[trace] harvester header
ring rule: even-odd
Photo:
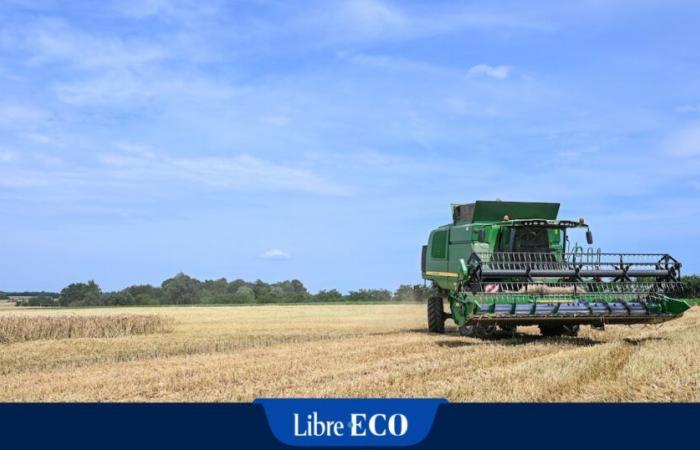
[[[607,253],[592,248],[593,236],[585,220],[562,220],[557,218],[559,203],[477,201],[473,204],[452,204],[453,222],[432,231],[422,253],[422,276],[433,283],[440,295],[428,300],[428,322],[430,332],[443,332],[446,318],[453,318],[463,335],[485,337],[499,329],[513,333],[518,325],[538,325],[544,335],[576,335],[582,323],[602,328],[607,324],[658,323],[678,317],[690,307],[687,302],[671,298],[671,294],[681,289],[680,262],[667,254],[635,253]],[[571,243],[570,233],[583,228],[588,249]],[[443,312],[443,300],[449,301],[450,313]]]

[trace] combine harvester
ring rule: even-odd
[[[653,324],[680,317],[690,307],[688,303],[668,296],[681,289],[680,274],[681,263],[667,254],[634,254],[606,253],[569,245],[569,235],[577,229],[584,231],[589,247],[593,242],[592,232],[582,218],[577,221],[557,220],[559,203],[479,201],[469,204],[452,205],[453,222],[430,232],[428,245],[423,246],[421,266],[423,278],[432,281],[440,294],[428,299],[428,331],[443,334],[446,318],[452,318],[463,336],[487,338],[498,329],[514,334],[517,325],[538,325],[544,336],[577,335],[581,323],[602,329],[608,324]],[[443,299],[449,302],[450,314],[443,312]]]

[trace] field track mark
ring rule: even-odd
[[[306,344],[327,341],[336,342],[371,335],[378,336],[401,335],[398,331],[384,333],[362,333],[321,335],[315,334],[290,336],[258,335],[239,337],[225,336],[218,340],[194,341],[174,344],[170,347],[166,345],[157,348],[131,349],[125,352],[111,346],[113,342],[102,341],[96,345],[104,345],[104,352],[94,352],[96,340],[90,339],[79,342],[78,338],[67,344],[67,351],[54,354],[50,360],[31,357],[31,350],[36,341],[10,345],[25,345],[28,351],[19,355],[12,355],[8,352],[0,352],[0,375],[7,375],[24,373],[39,369],[45,372],[69,368],[80,368],[107,363],[118,363],[171,358],[176,357],[228,353],[235,353],[249,349],[270,348],[278,346]],[[90,351],[80,351],[81,344],[86,344],[91,347]],[[114,337],[109,341],[117,341]]]
[[[565,401],[573,399],[582,400],[580,395],[581,391],[590,391],[591,386],[595,391],[595,385],[601,383],[607,384],[616,382],[628,360],[639,350],[639,346],[617,342],[604,349],[600,349],[600,353],[592,355],[588,358],[577,361],[575,373],[571,375],[548,384],[542,394],[541,401]]]

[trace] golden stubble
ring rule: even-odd
[[[463,338],[449,325],[445,335],[430,335],[425,332],[425,306],[416,304],[383,305],[294,305],[101,309],[71,310],[71,316],[128,315],[157,315],[170,324],[170,332],[98,338],[47,339],[0,345],[0,401],[249,401],[257,397],[445,397],[452,401],[611,401],[700,401],[700,308],[694,307],[680,319],[653,326],[611,326],[602,332],[583,327],[578,338],[541,339],[534,327],[521,328],[517,337],[490,341]],[[0,311],[0,318],[7,316],[65,315],[65,310],[24,310]]]

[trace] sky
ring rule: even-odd
[[[157,284],[180,271],[201,279],[301,279],[312,292],[322,289],[396,288],[401,283],[420,283],[420,250],[430,230],[451,220],[450,204],[492,199],[560,202],[562,218],[585,217],[594,232],[595,246],[607,251],[668,252],[684,263],[684,273],[700,273],[698,216],[700,193],[700,3],[692,1],[621,1],[467,2],[364,0],[350,1],[93,1],[1,0],[0,9],[0,290],[59,290],[69,283],[93,279],[107,291],[143,283]]]

